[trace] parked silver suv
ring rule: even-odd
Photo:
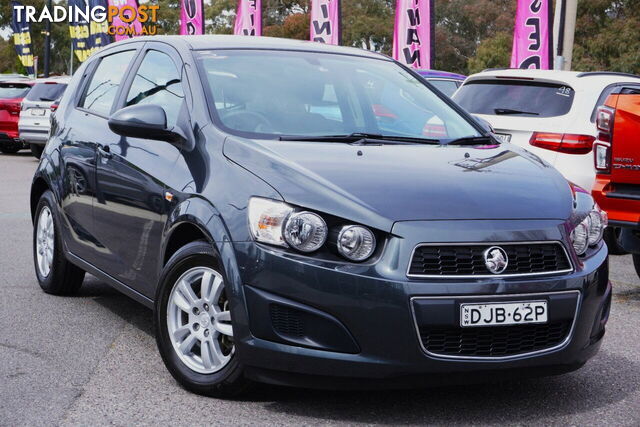
[[[39,79],[27,96],[23,99],[18,126],[20,139],[30,145],[32,154],[39,159],[41,155],[48,138],[50,126],[50,115],[57,105],[57,100],[59,100],[67,86],[70,78],[65,76]]]

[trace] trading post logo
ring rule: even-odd
[[[68,6],[55,5],[50,8],[45,5],[39,10],[34,6],[14,4],[14,14],[18,22],[50,22],[54,23],[67,22],[71,24],[78,23],[89,23],[93,26],[102,26],[107,25],[107,34],[118,37],[130,37],[144,35],[154,35],[158,32],[156,28],[158,5],[137,5],[136,0],[109,0],[109,5],[94,4],[91,0],[88,5],[84,0],[78,0],[75,5],[71,0]]]

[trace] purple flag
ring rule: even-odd
[[[200,35],[204,34],[204,20],[203,16],[204,12],[204,7],[203,0],[181,0],[180,34],[183,35]]]
[[[431,0],[397,0],[396,11],[393,50],[393,58],[413,68],[418,68],[427,69],[431,68],[432,35],[431,22]]]
[[[518,0],[512,54],[511,63],[510,68],[533,69],[549,69],[553,68],[552,52],[552,10],[551,0]]]
[[[262,36],[262,18],[261,14],[262,6],[262,0],[239,0],[237,10],[237,12],[234,29],[234,34],[237,35]]]
[[[310,40],[334,45],[339,45],[341,32],[340,11],[340,0],[311,0],[311,15]]]

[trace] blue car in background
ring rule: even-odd
[[[419,75],[420,75],[442,92],[448,96],[451,97],[462,84],[466,78],[466,76],[454,73],[434,70],[416,70]]]

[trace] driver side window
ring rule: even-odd
[[[167,116],[167,125],[169,129],[175,126],[184,98],[180,73],[169,56],[159,51],[150,50],[145,56],[138,70],[128,93],[125,106],[140,104],[151,104],[163,107]]]

